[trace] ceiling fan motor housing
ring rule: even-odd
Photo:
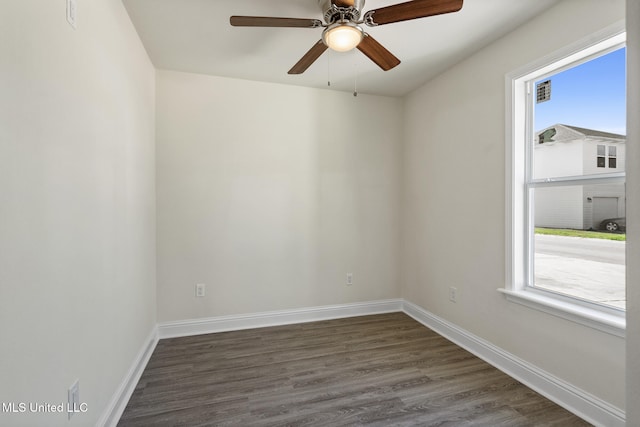
[[[365,0],[318,0],[318,3],[323,13],[324,20],[328,24],[332,24],[337,22],[354,21],[358,21],[360,18],[362,10],[364,6]]]

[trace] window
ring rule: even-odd
[[[609,162],[609,168],[614,169],[616,168],[617,162],[616,155],[616,151],[617,147],[615,146],[609,146],[608,148]]]
[[[500,290],[510,300],[620,336],[624,335],[625,283],[624,235],[601,235],[603,221],[625,217],[625,188],[624,155],[626,141],[625,80],[625,35],[622,29],[608,30],[507,75],[507,164],[507,271],[505,288]],[[593,236],[606,237],[619,240],[597,239]]]
[[[617,162],[616,156],[617,150],[617,146],[613,146],[597,145],[597,168],[605,168],[607,164],[607,157],[605,157],[605,150],[609,151],[608,152],[608,167],[613,169],[616,168]]]
[[[603,145],[598,145],[597,148],[597,167],[599,168],[603,168],[606,166],[605,151],[606,147]]]

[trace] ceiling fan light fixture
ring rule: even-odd
[[[347,52],[357,47],[364,37],[364,33],[360,27],[352,23],[335,23],[326,28],[323,33],[323,42],[332,50],[340,52]]]

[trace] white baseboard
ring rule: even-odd
[[[625,412],[594,396],[556,377],[451,323],[435,315],[412,303],[403,301],[403,310],[406,314],[463,348],[467,350],[535,391],[587,421],[597,426],[616,427],[625,425]]]
[[[111,399],[105,411],[99,420],[96,425],[102,427],[115,427],[120,419],[133,392],[158,342],[158,336],[157,327],[154,327],[142,347],[125,377]]]
[[[158,328],[159,339],[220,332],[265,327],[325,320],[402,311],[402,299],[390,299],[360,303],[355,303],[268,312],[240,315],[235,315],[178,321],[159,323]]]

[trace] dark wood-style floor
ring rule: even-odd
[[[387,314],[161,340],[151,358],[118,425],[123,426],[343,426],[362,425],[385,426],[580,426],[588,424],[402,313]]]

